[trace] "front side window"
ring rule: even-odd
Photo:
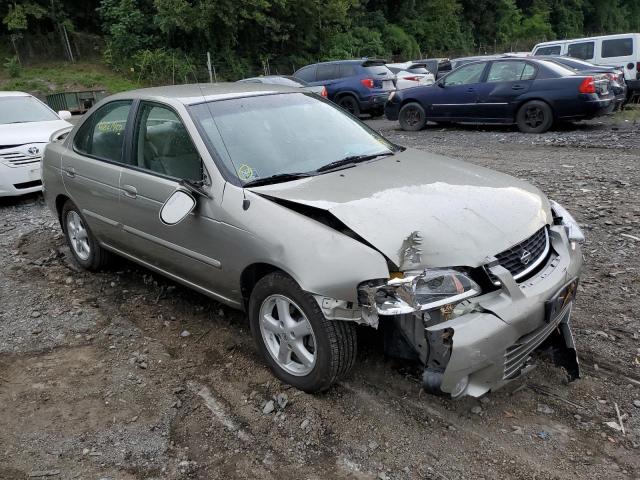
[[[561,53],[561,46],[559,45],[554,45],[552,46],[547,46],[538,48],[535,52],[535,55],[547,56],[552,55],[560,55]]]
[[[476,63],[461,67],[457,70],[449,74],[444,80],[444,85],[449,86],[472,84],[480,82],[486,63]]]
[[[290,173],[312,172],[332,162],[355,156],[365,155],[390,154],[395,147],[378,134],[331,103],[319,99],[312,94],[298,93],[286,93],[242,98],[211,102],[190,107],[190,111],[214,157],[223,160],[225,170],[235,176],[243,183],[276,175]]]
[[[33,96],[9,96],[0,98],[0,124],[12,124],[60,120],[55,113],[34,97]]]
[[[568,45],[568,55],[571,57],[578,58],[584,60],[588,60],[594,58],[594,42],[582,42]]]
[[[602,45],[602,57],[605,58],[618,57],[629,56],[633,54],[633,37],[619,39],[603,40]]]
[[[488,83],[499,82],[508,82],[532,79],[535,74],[535,69],[530,65],[522,61],[504,61],[502,62],[494,62],[491,66],[487,80]]]
[[[77,151],[100,159],[117,162],[122,162],[123,156],[125,133],[128,118],[132,102],[127,100],[110,102],[99,109],[81,126],[74,138],[74,146]]]
[[[186,128],[176,113],[167,107],[151,103],[143,103],[138,114],[134,136],[134,160],[137,167],[174,178],[198,181],[203,179],[203,168],[200,156],[196,149]]]

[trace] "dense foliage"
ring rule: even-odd
[[[309,62],[325,59],[371,56],[404,59],[432,56],[526,50],[538,41],[595,34],[640,31],[640,1],[636,0],[0,0],[0,12],[4,33],[14,41],[26,32],[60,32],[59,37],[63,43],[65,31],[79,30],[104,34],[106,38],[105,58],[112,66],[145,78],[166,81],[182,81],[195,66],[202,71],[207,50],[211,52],[218,74],[229,79],[265,71],[287,73]]]

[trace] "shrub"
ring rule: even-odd
[[[4,66],[7,71],[10,78],[19,78],[22,73],[22,67],[19,60],[17,56],[7,57]]]

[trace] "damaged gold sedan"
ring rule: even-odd
[[[59,219],[76,262],[88,269],[101,269],[113,254],[124,256],[224,303],[246,311],[257,346],[274,373],[288,383],[309,392],[324,390],[354,365],[357,348],[356,323],[383,330],[386,353],[422,362],[424,390],[453,397],[483,395],[526,372],[533,351],[547,344],[572,378],[580,375],[569,323],[582,263],[582,232],[569,213],[526,182],[461,161],[397,146],[329,102],[311,94],[272,85],[218,85],[153,88],[118,94],[96,105],[68,135],[58,135],[44,155],[43,172],[46,200]]]

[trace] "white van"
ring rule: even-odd
[[[578,39],[552,41],[537,44],[532,50],[532,55],[565,55],[588,61],[595,64],[623,67],[629,91],[640,92],[640,33],[628,33],[593,37]]]

